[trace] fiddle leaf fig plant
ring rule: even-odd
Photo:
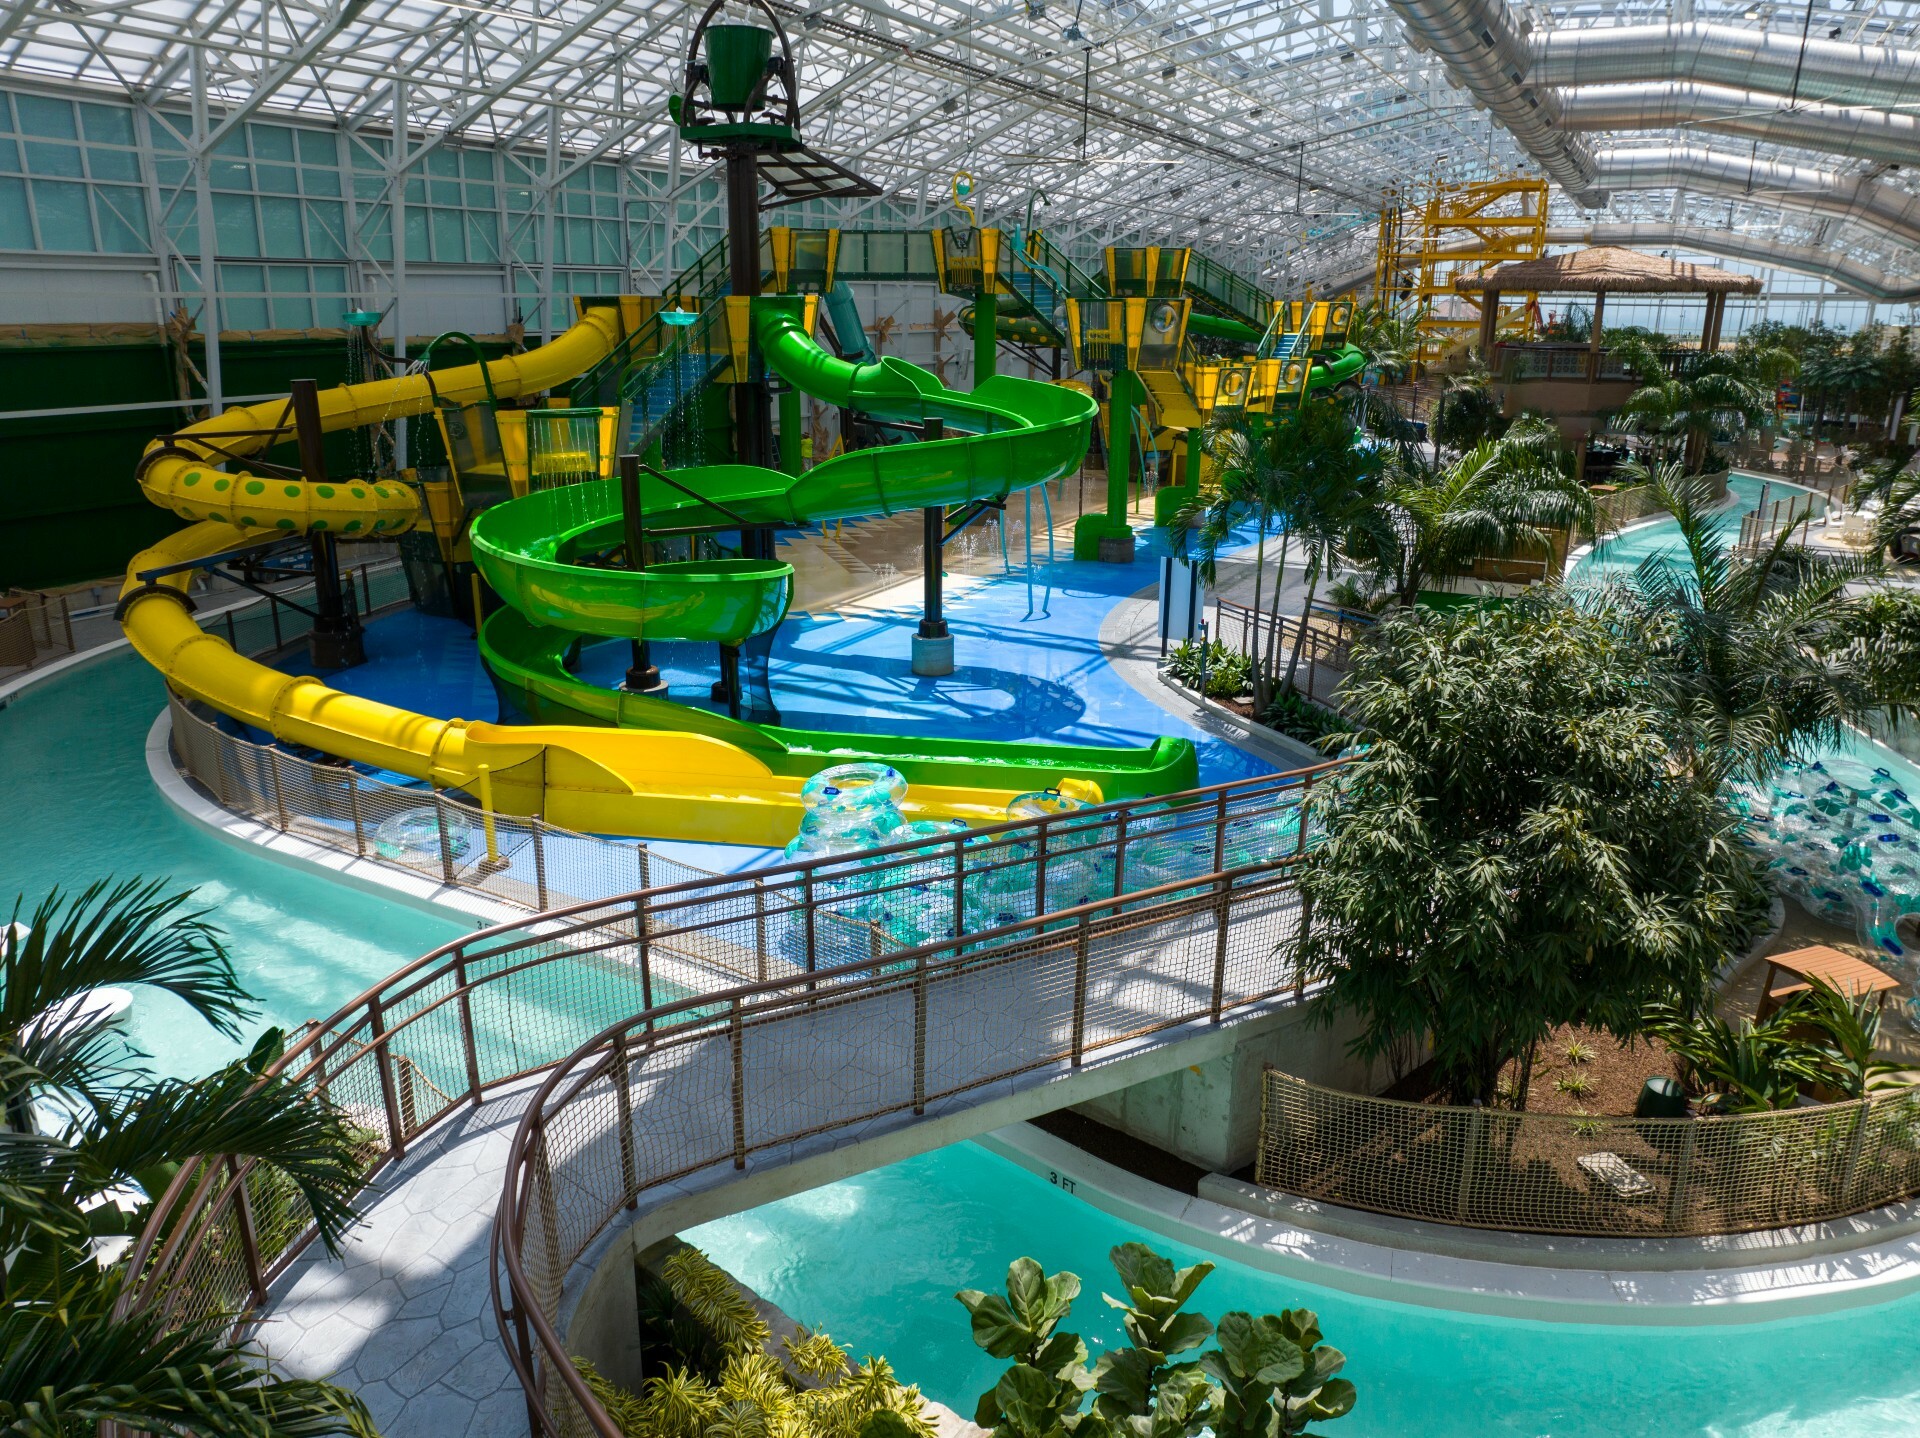
[[[1333,1376],[1346,1364],[1344,1354],[1322,1343],[1315,1313],[1299,1309],[1256,1317],[1239,1310],[1222,1315],[1218,1328],[1219,1347],[1201,1356],[1200,1365],[1221,1389],[1220,1413],[1213,1427],[1217,1438],[1289,1438],[1309,1432],[1309,1424],[1341,1418],[1354,1406],[1356,1392],[1351,1381]]]
[[[955,1295],[970,1314],[974,1341],[992,1357],[1017,1360],[994,1388],[980,1397],[974,1421],[1009,1438],[1046,1438],[1061,1431],[1064,1420],[1077,1411],[1092,1380],[1086,1369],[1087,1349],[1077,1333],[1056,1331],[1080,1291],[1080,1279],[1069,1271],[1047,1276],[1037,1262],[1023,1256],[1008,1267],[1004,1296],[968,1289]]]
[[[975,1342],[993,1357],[1015,1360],[977,1407],[975,1420],[1001,1438],[1298,1438],[1352,1410],[1356,1396],[1352,1382],[1335,1376],[1345,1364],[1345,1355],[1323,1343],[1315,1313],[1301,1308],[1257,1317],[1236,1310],[1215,1324],[1185,1308],[1214,1266],[1204,1262],[1182,1269],[1141,1243],[1127,1243],[1109,1253],[1125,1296],[1102,1295],[1108,1305],[1120,1311],[1128,1346],[1108,1349],[1090,1366],[1080,1336],[1059,1330],[1082,1286],[1074,1273],[1047,1275],[1033,1259],[1022,1258],[1009,1267],[1005,1299],[972,1289],[955,1295],[971,1314]]]

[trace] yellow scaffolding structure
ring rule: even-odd
[[[1431,365],[1478,332],[1481,322],[1472,302],[1454,289],[1453,280],[1508,262],[1538,258],[1546,250],[1547,182],[1542,179],[1511,178],[1473,183],[1432,182],[1423,202],[1390,187],[1383,197],[1376,265],[1376,301],[1398,312],[1419,315],[1422,341],[1417,358],[1420,367]],[[1501,334],[1530,334],[1537,314],[1537,297],[1531,293],[1504,296],[1496,327]]]

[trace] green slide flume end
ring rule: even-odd
[[[899,770],[910,786],[979,786],[1017,790],[1049,789],[1068,777],[1095,779],[1108,801],[1179,793],[1198,784],[1197,755],[1191,741],[1162,736],[1148,746],[1126,747],[892,736],[755,725],[704,709],[585,683],[566,668],[565,657],[572,638],[562,631],[534,626],[508,608],[488,617],[479,640],[488,669],[527,717],[537,723],[590,724],[699,733],[737,745],[780,775],[803,778],[830,763],[883,762]]]

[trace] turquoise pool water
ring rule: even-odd
[[[132,652],[122,652],[32,686],[0,711],[0,773],[4,773],[10,834],[0,878],[0,901],[9,909],[18,894],[26,910],[55,885],[77,889],[104,875],[162,877],[198,891],[198,903],[216,910],[243,985],[259,1003],[243,1043],[228,1043],[164,993],[139,992],[130,1018],[129,1035],[159,1073],[182,1077],[206,1072],[240,1052],[266,1026],[294,1027],[309,1018],[324,1017],[382,977],[471,927],[308,875],[211,837],[179,816],[157,792],[145,768],[144,747],[147,731],[165,703],[164,688],[152,670]]]
[[[1920,1433],[1920,1297],[1818,1318],[1725,1327],[1624,1327],[1518,1322],[1358,1298],[1218,1259],[1194,1306],[1212,1318],[1232,1309],[1314,1308],[1329,1341],[1345,1352],[1361,1398],[1353,1415],[1322,1430],[1333,1438],[1870,1438]],[[1183,1263],[1213,1257],[1140,1231],[975,1145],[962,1144],[691,1230],[684,1236],[798,1320],[824,1328],[855,1352],[887,1354],[904,1378],[966,1416],[1002,1367],[973,1346],[956,1289],[998,1289],[1011,1259],[1030,1254],[1049,1270],[1070,1269],[1084,1282],[1070,1324],[1093,1348],[1120,1340],[1119,1325],[1098,1295],[1115,1287],[1106,1252],[1117,1243],[1142,1237]]]

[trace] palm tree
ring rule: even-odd
[[[1892,679],[1912,668],[1875,651],[1866,612],[1871,600],[1853,587],[1882,568],[1877,557],[1826,556],[1807,551],[1785,530],[1752,555],[1739,555],[1717,523],[1704,488],[1671,463],[1632,477],[1651,486],[1678,526],[1683,546],[1679,558],[1656,555],[1643,562],[1626,587],[1626,600],[1661,668],[1681,754],[1696,778],[1713,786],[1731,780],[1764,781],[1782,766],[1841,740],[1848,728],[1914,712],[1909,685]]]
[[[1555,532],[1594,522],[1591,496],[1567,474],[1561,464],[1557,431],[1545,419],[1521,418],[1501,437],[1480,442],[1442,470],[1400,459],[1388,476],[1382,504],[1356,528],[1350,547],[1354,554],[1371,562],[1381,583],[1393,591],[1403,606],[1412,606],[1428,583],[1465,572],[1477,559],[1507,557],[1519,552],[1551,552]]]
[[[30,930],[14,927],[0,957],[0,1096],[9,1120],[0,1137],[0,1432],[82,1436],[108,1420],[155,1433],[265,1437],[371,1433],[359,1400],[326,1385],[281,1382],[251,1350],[222,1338],[232,1315],[182,1322],[122,1303],[127,1276],[102,1262],[95,1240],[139,1233],[153,1213],[151,1201],[185,1170],[226,1159],[252,1160],[288,1212],[309,1215],[329,1250],[355,1219],[351,1199],[361,1184],[365,1138],[339,1110],[272,1070],[282,1039],[270,1030],[247,1057],[196,1080],[152,1079],[99,1018],[71,1001],[107,983],[154,987],[176,994],[220,1032],[232,1037],[249,1010],[217,931],[183,894],[137,881],[95,884],[76,897],[52,894],[33,910]],[[41,1099],[56,1100],[49,1121]]]
[[[1422,341],[1421,325],[1426,312],[1397,312],[1389,306],[1371,303],[1355,311],[1347,337],[1347,341],[1366,356],[1368,369],[1379,376],[1383,383],[1397,383],[1405,377],[1418,357]]]
[[[1671,375],[1659,355],[1644,339],[1633,335],[1612,348],[1611,353],[1640,379],[1641,385],[1622,404],[1615,418],[1627,428],[1649,437],[1660,462],[1679,460],[1689,475],[1701,472],[1712,436],[1720,430],[1755,430],[1773,419],[1775,387],[1779,379],[1792,372],[1795,362],[1784,350],[1763,349],[1702,356],[1685,376]]]
[[[1372,514],[1379,504],[1381,482],[1389,463],[1384,451],[1358,444],[1352,426],[1339,406],[1328,400],[1308,400],[1289,426],[1287,438],[1300,456],[1288,469],[1298,479],[1288,508],[1290,532],[1307,551],[1306,591],[1287,669],[1279,687],[1290,690],[1294,685],[1319,584],[1350,534]]]

